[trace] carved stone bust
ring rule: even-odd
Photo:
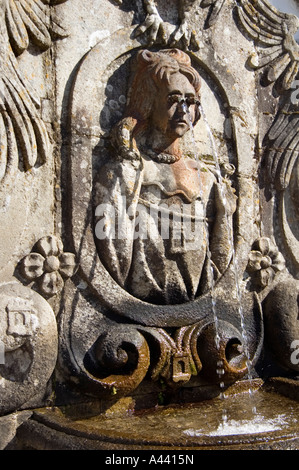
[[[97,179],[95,196],[96,218],[95,234],[99,255],[106,268],[117,282],[136,297],[155,304],[175,304],[193,300],[210,286],[213,278],[217,279],[224,273],[232,257],[232,216],[236,208],[234,192],[228,180],[223,183],[221,175],[217,173],[216,162],[205,163],[200,157],[200,149],[190,148],[187,153],[182,150],[182,142],[186,133],[191,132],[201,118],[200,103],[200,78],[188,55],[176,48],[157,52],[142,50],[137,54],[133,66],[125,116],[111,131],[111,154],[109,162],[100,169]]]

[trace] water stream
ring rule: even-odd
[[[196,162],[199,182],[199,190],[203,207],[203,215],[205,235],[207,256],[208,272],[210,286],[212,309],[213,319],[215,327],[215,344],[218,352],[220,348],[219,321],[216,307],[215,288],[214,268],[213,267],[212,256],[209,244],[209,229],[208,220],[206,216],[207,209],[203,192],[201,177],[201,165],[197,150],[194,129],[192,120],[188,106],[184,102],[183,108],[188,118],[192,141],[194,154]],[[219,360],[217,364],[217,368],[216,372],[219,379],[220,397],[223,401],[225,398],[224,389],[225,385],[223,381],[224,368],[223,361]],[[222,421],[224,424],[227,420],[227,415],[225,407],[222,408]]]
[[[229,224],[227,212],[226,211],[227,225],[230,229],[231,227],[229,240],[232,257],[233,268],[235,280],[236,293],[238,304],[238,310],[240,321],[241,333],[244,344],[244,351],[246,358],[246,363],[248,371],[248,379],[251,384],[253,378],[252,369],[253,369],[250,356],[249,345],[246,328],[242,300],[242,295],[239,282],[238,270],[234,240],[233,231],[231,224]],[[216,169],[217,176],[220,186],[221,196],[225,207],[227,203],[225,193],[225,186],[223,182],[215,140],[213,134],[202,105],[199,105],[200,109],[209,137]],[[249,393],[252,398],[252,386],[249,386]],[[256,413],[256,409],[253,405],[252,412]]]
[[[249,389],[252,405],[252,413],[256,414],[256,408],[253,403],[253,388],[251,385],[253,379],[252,370],[252,365],[249,348],[249,343],[246,330],[245,321],[242,303],[242,295],[239,282],[237,261],[234,241],[233,230],[228,218],[227,207],[227,202],[225,190],[225,184],[222,177],[218,153],[215,140],[210,126],[204,110],[201,104],[198,105],[208,134],[216,173],[216,177],[219,184],[220,194],[225,210],[225,214],[227,226],[230,230],[229,242],[232,255],[232,262],[234,273],[236,293],[241,330],[244,352],[246,359],[246,364],[248,371]],[[206,205],[202,196],[204,206],[203,210],[205,223],[205,231],[207,247],[207,256],[210,275],[213,319],[215,324],[215,343],[218,350],[220,346],[219,323],[214,292],[215,286],[213,266],[209,244],[209,229],[206,215]],[[200,160],[198,155],[193,124],[189,109],[184,101],[184,109],[188,117],[195,157],[198,171],[200,188],[200,194],[202,195],[203,190],[201,182],[200,170],[201,166]],[[219,378],[220,386],[220,398],[225,399],[224,388],[224,382],[220,379],[224,373],[223,362],[219,361],[217,365],[217,374]],[[222,417],[224,425],[227,421],[227,413],[224,407]]]

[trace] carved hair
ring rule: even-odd
[[[195,90],[197,101],[201,98],[199,94],[201,85],[200,77],[197,71],[192,67],[190,57],[185,53],[177,49],[168,49],[157,52],[152,52],[148,50],[139,51],[136,57],[132,70],[131,82],[127,99],[127,107],[125,112],[125,116],[113,129],[111,134],[112,141],[124,157],[132,159],[140,156],[136,145],[135,138],[146,129],[148,120],[151,114],[154,102],[154,98],[161,83],[169,81],[171,75],[175,73],[180,73],[186,76]],[[197,105],[196,106],[196,111],[195,124],[201,116]]]

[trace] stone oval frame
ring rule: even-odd
[[[146,326],[165,327],[178,327],[191,324],[212,316],[210,294],[205,295],[191,302],[178,305],[156,305],[147,303],[132,296],[116,283],[101,263],[94,241],[92,196],[93,180],[93,153],[94,141],[101,137],[100,127],[95,117],[100,115],[97,103],[101,81],[108,67],[116,60],[122,56],[140,48],[140,44],[135,40],[129,39],[133,28],[126,28],[115,33],[109,38],[98,44],[84,56],[77,70],[72,89],[70,103],[70,150],[68,168],[71,187],[71,225],[73,248],[77,255],[80,266],[80,274],[94,293],[108,309],[126,319]],[[253,235],[247,224],[248,207],[252,207],[253,191],[246,177],[238,176],[238,192],[239,196],[237,212],[238,225],[235,243],[239,275],[245,270]],[[210,50],[203,50],[201,56],[192,52],[191,59],[210,74],[231,110],[236,110],[243,101],[234,86],[234,81],[224,65],[216,61]],[[232,112],[230,114],[237,160],[238,174],[248,174],[248,148],[252,147],[250,134],[245,132],[239,114]],[[217,284],[217,292],[227,291],[228,285],[233,290],[235,283],[235,275],[231,265]],[[92,96],[94,100],[85,104],[84,100],[85,96]],[[242,221],[242,213],[246,218]]]
[[[2,344],[9,339],[14,341],[16,350],[8,347],[6,353],[18,353],[6,367],[6,360],[0,367],[1,399],[0,406],[0,414],[4,414],[23,407],[26,405],[30,407],[30,401],[35,397],[39,398],[41,393],[45,393],[47,385],[54,371],[58,353],[58,335],[55,315],[49,303],[35,291],[16,282],[11,282],[0,285],[0,296],[2,331],[0,331]],[[11,327],[8,308],[10,303],[14,305],[18,300],[28,303],[33,312],[20,309],[12,312],[19,315]],[[11,378],[9,371],[9,366],[20,372],[24,373],[23,379]],[[26,357],[23,351],[30,352],[30,364],[25,372],[24,366]],[[18,334],[24,341],[25,351],[20,348],[23,344],[17,342]],[[7,324],[7,329],[3,331],[3,326]],[[7,376],[2,373],[8,370]]]

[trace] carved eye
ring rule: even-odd
[[[196,103],[195,97],[193,96],[189,96],[191,97],[187,97],[185,101],[188,107],[192,105],[195,105]]]
[[[182,95],[176,94],[172,94],[174,95],[169,95],[168,98],[168,102],[170,106],[171,106],[176,103],[179,103],[182,99]]]

